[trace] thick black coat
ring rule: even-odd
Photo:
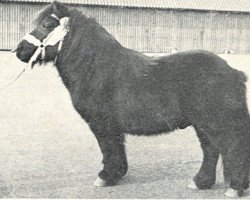
[[[225,176],[230,182],[230,188],[240,191],[248,187],[250,148],[250,123],[246,100],[246,77],[243,73],[231,68],[224,60],[212,53],[205,51],[191,51],[172,54],[167,56],[154,58],[145,56],[140,53],[123,47],[101,26],[93,19],[87,17],[75,10],[69,10],[62,4],[54,3],[44,10],[37,19],[38,24],[43,22],[44,18],[52,13],[62,16],[70,16],[69,31],[64,40],[62,48],[55,63],[63,82],[69,91],[74,107],[82,117],[90,126],[97,139],[103,155],[104,168],[99,174],[100,178],[107,181],[107,185],[115,184],[127,171],[127,163],[125,151],[124,138],[125,133],[140,135],[151,135],[170,132],[176,129],[190,126],[194,127],[200,140],[204,155],[203,163],[199,172],[194,179],[197,186],[202,189],[209,188],[215,183],[216,166],[219,154],[223,157]],[[35,50],[23,40],[19,45],[18,57],[26,62]],[[57,47],[47,47],[46,62],[55,58]],[[31,33],[41,38],[43,34],[39,27]]]

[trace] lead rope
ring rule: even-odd
[[[6,85],[4,87],[0,88],[0,92],[1,91],[13,84],[13,83],[19,79],[24,72],[25,72],[26,68],[24,68],[16,77],[15,79],[14,79]]]

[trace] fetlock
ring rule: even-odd
[[[198,188],[201,189],[210,189],[215,183],[215,177],[200,176],[198,173],[194,178],[193,180]]]

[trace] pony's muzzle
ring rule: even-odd
[[[17,57],[22,61],[28,63],[35,51],[36,51],[37,47],[32,44],[31,44],[25,40],[22,40],[15,49],[12,50],[14,54],[15,51]]]

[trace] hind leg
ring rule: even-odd
[[[250,135],[248,134],[250,122],[247,115],[246,117],[242,112],[235,112],[228,112],[225,116],[224,120],[218,118],[216,121],[210,122],[207,125],[210,131],[206,134],[209,139],[213,144],[220,152],[222,156],[224,165],[224,172],[225,178],[229,180],[230,185],[230,189],[225,193],[226,196],[231,197],[238,197],[242,195],[244,190],[248,188],[249,182],[250,150]],[[237,115],[234,114],[237,113]]]
[[[226,196],[233,197],[237,197],[242,195],[244,190],[249,187],[249,177],[250,155],[250,136],[249,132],[250,126],[250,122],[249,115],[246,109],[240,109],[238,110],[234,110],[228,113],[226,121],[224,125],[224,129],[221,129],[221,135],[222,141],[221,146],[223,146],[223,152],[222,154],[224,166],[224,172],[225,178],[230,184],[230,188],[225,194]]]
[[[195,189],[195,186],[200,189],[209,189],[214,185],[216,178],[216,167],[219,156],[219,152],[218,151],[211,143],[205,134],[205,131],[196,127],[195,128],[198,137],[200,141],[201,147],[203,151],[203,161],[201,167],[199,171],[196,175],[193,180],[195,184],[195,185],[191,183],[188,188]]]
[[[234,169],[232,169],[235,162],[230,161],[232,158],[233,157],[229,155],[229,157],[225,156],[223,156],[223,164],[224,180],[225,182],[230,184],[232,176],[232,170]],[[249,179],[248,181],[249,174],[249,170],[247,166],[246,168],[242,169],[246,172],[244,172],[245,176],[244,175],[243,181],[244,189],[247,189],[249,186]],[[238,177],[237,174],[236,177]]]
[[[228,147],[226,154],[223,159],[225,160],[223,162],[225,166],[224,171],[225,169],[225,178],[230,184],[230,189],[224,194],[227,196],[231,197],[235,197],[242,196],[244,190],[248,188],[249,186],[249,171],[250,161],[249,146],[248,137],[244,137],[244,135],[240,136],[242,137],[231,139],[235,141]]]

